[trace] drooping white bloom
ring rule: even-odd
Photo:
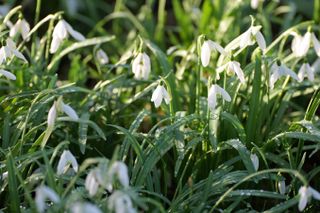
[[[240,81],[241,83],[245,83],[245,81],[244,74],[240,66],[240,63],[236,61],[229,61],[229,62],[217,68],[217,72],[219,73],[223,71],[224,70],[226,70],[228,75],[233,75],[235,73]]]
[[[129,186],[129,179],[127,166],[123,162],[117,161],[113,163],[110,168],[110,175],[112,178],[115,174],[116,175],[118,179],[122,186],[127,187]]]
[[[156,89],[154,91],[151,98],[151,101],[154,102],[156,108],[158,108],[161,104],[163,99],[164,99],[166,104],[169,104],[171,98],[170,97],[167,91],[164,87],[165,86],[159,85],[158,85]]]
[[[272,73],[270,77],[270,88],[273,89],[274,87],[275,82],[281,77],[284,76],[289,76],[293,78],[298,81],[299,81],[299,78],[296,73],[295,73],[290,69],[284,65],[283,64],[279,66],[277,63],[273,63],[270,69],[271,73]]]
[[[257,155],[255,154],[251,154],[250,157],[255,170],[256,171],[258,171],[259,167],[259,159]]]
[[[299,193],[300,197],[299,202],[299,206],[298,204],[299,211],[303,211],[307,205],[309,198],[310,200],[312,196],[315,199],[320,200],[320,193],[311,187],[310,186],[306,187],[307,186],[302,186],[301,188],[300,186]]]
[[[57,116],[57,113],[56,102],[54,102],[48,113],[48,115],[47,122],[48,126],[53,127]]]
[[[89,193],[90,196],[94,196],[97,192],[99,187],[99,181],[98,179],[99,171],[98,169],[94,169],[90,171],[86,178],[85,183],[85,187]]]
[[[69,167],[70,163],[71,165],[73,170],[76,172],[78,171],[78,164],[75,157],[74,156],[69,150],[64,150],[60,158],[57,168],[57,174],[60,175],[66,172]]]
[[[78,202],[74,204],[73,204],[71,208],[71,212],[74,213],[102,213],[102,211],[96,206],[92,204],[87,202],[81,203],[82,202]]]
[[[262,51],[266,49],[266,42],[261,32],[260,31],[261,27],[260,25],[258,26],[252,26],[240,36],[240,40],[239,45],[240,48],[244,48],[248,46],[253,45],[257,40],[258,45]]]
[[[284,180],[280,180],[279,182],[278,180],[278,189],[280,193],[280,194],[284,195],[286,192],[286,185]]]
[[[208,105],[211,110],[214,111],[216,107],[217,103],[217,95],[221,95],[224,100],[230,102],[231,100],[231,98],[229,94],[224,89],[219,86],[215,84],[213,84],[210,88],[209,92],[208,93]]]
[[[8,71],[1,69],[0,70],[0,75],[2,75],[11,80],[16,80],[16,76],[12,73]]]
[[[99,49],[96,54],[96,57],[98,61],[101,65],[107,64],[109,61],[109,59],[106,53],[101,49]]]
[[[313,68],[308,64],[310,63],[303,63],[301,67],[298,72],[298,77],[300,82],[303,81],[304,78],[307,73],[308,80],[312,82],[313,80],[314,82],[314,72]]]
[[[40,212],[40,213],[44,212],[47,206],[46,204],[46,200],[48,199],[53,202],[56,203],[60,202],[60,199],[58,195],[50,188],[46,186],[40,186],[36,188],[36,191],[35,202],[38,212]]]
[[[108,203],[108,208],[116,213],[135,213],[136,211],[133,207],[131,199],[128,195],[123,192],[119,191],[115,191],[109,198]]]
[[[69,116],[72,120],[77,121],[79,118],[77,114],[74,109],[70,106],[66,104],[65,104],[61,101],[60,109]]]
[[[302,36],[297,33],[292,33],[293,37],[294,36],[291,46],[291,48],[295,57],[302,57],[306,56],[307,53],[311,46],[312,44],[313,46],[315,51],[318,56],[320,57],[320,43],[313,32],[309,32],[309,31]]]
[[[13,58],[11,57],[15,56],[19,58],[25,62],[27,63],[27,61],[23,54],[16,49],[16,46],[12,39],[8,38],[7,37],[6,44],[6,45],[1,47],[0,50],[0,64],[1,64],[8,58]]]
[[[23,39],[26,40],[27,38],[27,36],[30,31],[30,26],[28,22],[24,19],[19,19],[10,29],[10,34],[9,32],[10,37],[14,37],[17,33],[20,33]]]
[[[53,31],[52,38],[52,40],[50,48],[50,53],[55,53],[58,49],[62,41],[67,38],[69,34],[76,40],[78,41],[82,41],[85,40],[85,37],[80,33],[72,28],[70,24],[68,24],[65,20],[61,19],[56,25]]]
[[[149,56],[145,53],[139,53],[135,58],[132,63],[132,72],[134,73],[134,77],[139,80],[143,79],[146,80],[150,77],[149,76],[151,69],[151,64]]]
[[[314,47],[314,49],[316,53],[318,56],[319,58],[320,56],[320,44],[319,40],[318,40],[313,32],[311,34],[311,40]]]
[[[211,51],[215,50],[219,52],[220,54],[227,55],[227,54],[223,47],[219,45],[219,44],[215,42],[210,40],[205,40],[207,41],[204,41],[201,47],[201,60],[202,64],[204,67],[208,66],[210,60],[211,52]]]
[[[252,9],[257,9],[260,3],[261,3],[265,0],[251,0],[250,5]]]
[[[316,72],[320,72],[320,58],[317,58],[314,62],[311,67],[312,69],[312,71],[313,69],[316,74]]]

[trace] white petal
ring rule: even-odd
[[[320,193],[313,188],[309,186],[308,189],[311,193],[313,198],[319,200],[320,200]]]
[[[270,69],[270,70],[272,74],[270,76],[270,88],[273,89],[274,87],[275,82],[279,79],[280,76],[279,71],[279,66],[275,63],[273,63]]]
[[[135,78],[139,80],[141,79],[142,71],[143,67],[142,66],[143,61],[142,63],[142,53],[139,53],[134,59],[132,63],[132,71],[135,75]]]
[[[28,62],[26,58],[25,58],[23,54],[16,49],[13,49],[12,52],[15,56],[21,59],[27,63]]]
[[[303,63],[298,72],[299,83],[300,82],[302,82],[304,78],[306,70],[306,66],[305,68],[306,64],[304,63]]]
[[[68,150],[64,150],[60,158],[57,168],[57,174],[60,175],[66,172],[66,167],[70,164],[71,164],[74,171],[77,172],[78,170],[78,164],[75,158],[72,153]]]
[[[245,83],[244,73],[243,72],[240,66],[240,63],[235,61],[234,61],[232,62],[231,62],[233,67],[233,71],[235,72],[239,79],[241,83]]]
[[[280,194],[284,195],[286,192],[286,185],[284,180],[282,180],[278,182],[278,187]]]
[[[46,199],[50,199],[52,202],[56,203],[60,202],[60,199],[58,195],[50,188],[46,186],[38,186],[36,190],[35,202],[37,209],[40,213],[44,212],[46,208]]]
[[[171,99],[167,91],[163,86],[162,88],[162,96],[166,103],[167,104],[169,104]]]
[[[318,60],[315,60],[311,67],[314,72],[319,72],[320,70],[320,58],[316,59]],[[1,49],[0,51],[1,53]]]
[[[221,87],[217,85],[214,85],[216,89],[216,92],[220,94],[223,98],[225,101],[230,102],[231,100],[231,98],[227,91]]]
[[[68,115],[72,120],[77,121],[79,118],[77,114],[73,108],[66,104],[62,103],[61,107],[62,111]]]
[[[97,192],[98,191],[99,183],[97,179],[97,170],[91,170],[87,176],[85,182],[85,187],[89,193],[90,196],[94,196]]]
[[[92,204],[87,202],[83,203],[78,202],[74,204],[73,205],[71,209],[71,212],[74,213],[102,213],[102,211],[96,206]]]
[[[1,69],[0,70],[0,74],[4,75],[5,77],[11,80],[16,80],[16,76],[12,73],[8,71]]]
[[[320,58],[320,43],[318,39],[316,37],[314,33],[313,32],[311,36],[312,42],[316,53]]]
[[[309,79],[309,81],[313,82],[314,80],[314,71],[311,66],[307,63],[305,67],[308,79]]]
[[[280,73],[285,73],[283,74],[288,75],[290,76],[296,80],[299,81],[299,79],[296,73],[294,72],[290,69],[284,65],[282,64],[279,69]]]
[[[251,37],[252,36],[252,32],[250,27],[249,29],[240,36],[240,40],[239,45],[240,48],[244,48],[245,47],[253,44],[254,42]]]
[[[210,61],[211,51],[210,46],[208,41],[204,41],[201,48],[201,60],[202,64],[204,67],[208,66],[208,65]]]
[[[308,199],[307,192],[307,187],[304,186],[300,188],[299,191],[300,198],[299,201],[299,206],[298,204],[299,211],[303,211],[305,208],[307,204]]]
[[[97,59],[100,64],[103,65],[108,63],[109,61],[109,59],[106,53],[101,49],[99,49],[96,54]]]
[[[9,36],[12,37],[14,37],[17,33],[19,30],[18,28],[20,27],[20,19],[11,27],[10,28]]]
[[[251,154],[250,157],[254,167],[255,171],[258,171],[259,167],[259,159],[257,155],[255,154]]]
[[[29,35],[30,30],[30,26],[28,22],[24,19],[22,19],[21,22],[20,28],[21,34],[24,40],[28,39],[27,38],[28,33]]]
[[[48,126],[52,126],[53,127],[55,122],[56,116],[57,118],[56,102],[54,102],[54,103],[50,109],[48,113],[48,117],[47,120]]]
[[[163,98],[162,95],[162,86],[160,85],[159,84],[153,93],[151,99],[152,102],[154,102],[156,108],[157,108],[161,105],[162,99]]]
[[[64,20],[60,20],[56,25],[53,31],[53,32],[52,36],[54,40],[55,38],[60,40],[61,41],[67,37],[68,35],[66,22]]]
[[[5,48],[4,46],[0,48],[0,64],[3,64],[1,63],[5,62],[6,59]]]
[[[227,55],[227,53],[223,47],[217,43],[210,40],[208,40],[208,43],[211,49],[213,49],[217,50],[220,54]]]
[[[291,48],[293,52],[293,54],[297,57],[299,56],[300,42],[301,44],[302,38],[300,35],[296,34],[294,34],[294,37],[292,41]]]
[[[51,54],[55,53],[58,49],[62,41],[62,39],[58,38],[60,37],[54,36],[52,39],[52,41],[50,47],[50,52]]]
[[[252,9],[257,9],[259,5],[259,0],[251,0],[251,3],[250,4]]]
[[[65,21],[64,22],[64,23],[68,32],[75,40],[80,41],[84,41],[85,39],[85,37],[80,33],[72,28],[70,24]]]
[[[311,35],[311,34],[312,33],[308,32],[302,37],[301,42],[299,45],[299,50],[297,50],[298,55],[296,56],[300,57],[305,56],[307,53],[310,47]]]
[[[149,76],[151,69],[151,64],[149,56],[145,53],[143,53],[142,56],[143,68],[142,73],[142,77],[145,81],[146,80],[150,77]]]
[[[216,90],[216,86],[214,85],[213,84],[210,88],[210,89],[208,93],[208,105],[211,110],[214,111],[216,106],[217,101],[216,100],[217,93]]]
[[[256,40],[260,48],[260,49],[264,51],[266,48],[266,42],[264,38],[264,37],[260,31],[259,30],[256,34]]]
[[[118,177],[118,179],[122,186],[127,187],[129,186],[129,182],[128,171],[127,167],[123,162],[117,161],[115,162],[114,162],[110,169],[111,176],[113,176],[115,173]]]

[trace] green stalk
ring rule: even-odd
[[[40,15],[41,7],[42,0],[41,2],[41,0],[37,0],[36,7],[35,15],[34,24],[35,26],[38,23]],[[38,34],[34,33],[32,37],[32,42],[33,40],[31,50],[31,56],[34,56],[36,48],[35,43],[36,45],[36,35]]]

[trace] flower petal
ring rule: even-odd
[[[50,47],[50,52],[51,54],[55,53],[58,49],[62,41],[63,40],[58,37],[53,37],[52,40]]]
[[[48,113],[48,115],[47,122],[48,126],[52,126],[53,127],[55,122],[56,116],[57,118],[56,102],[54,102],[54,103],[50,109]]]
[[[73,155],[69,150],[64,150],[60,158],[57,168],[57,174],[60,175],[66,172],[65,170],[67,166],[71,163],[73,169],[76,173],[78,170],[78,164],[75,157]]]
[[[61,107],[62,111],[68,115],[72,120],[77,121],[79,118],[77,114],[73,108],[66,104],[62,103]]]
[[[201,60],[202,64],[204,67],[208,66],[208,65],[210,61],[211,51],[210,46],[208,41],[204,41],[201,48]]]
[[[223,98],[225,101],[230,102],[231,100],[231,98],[227,91],[221,87],[217,85],[215,85],[216,89],[216,92],[220,94]]]
[[[99,49],[96,54],[96,57],[98,61],[101,65],[107,64],[109,61],[109,59],[106,53],[101,49]]]
[[[12,73],[8,71],[1,69],[0,70],[0,74],[1,74],[7,78],[11,80],[16,80],[16,76]]]
[[[233,71],[235,72],[239,79],[241,83],[245,83],[244,73],[243,72],[240,66],[240,63],[235,61],[233,61],[231,62],[233,67]]]
[[[314,33],[313,32],[311,36],[312,42],[316,53],[320,58],[320,43],[318,39],[316,37]]]
[[[266,42],[264,38],[264,37],[260,31],[259,30],[256,34],[256,40],[260,49],[264,51],[266,48]]]

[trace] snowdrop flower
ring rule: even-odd
[[[261,32],[260,31],[261,27],[260,25],[258,26],[252,26],[245,32],[240,36],[240,40],[239,44],[240,48],[244,48],[246,47],[254,44],[256,40],[260,49],[264,51],[266,48],[266,42]]]
[[[253,164],[255,171],[258,171],[259,167],[259,159],[257,155],[256,154],[252,154],[251,153],[250,158]]]
[[[16,80],[16,76],[12,73],[8,71],[1,69],[0,70],[0,74],[11,80]]]
[[[147,80],[149,76],[151,69],[151,64],[149,56],[145,53],[139,53],[133,61],[132,64],[132,72],[134,73],[134,77],[139,80],[142,79]]]
[[[224,70],[226,70],[228,75],[233,75],[235,73],[239,79],[241,83],[245,83],[244,73],[243,72],[240,66],[240,63],[236,61],[229,61],[229,62],[217,68],[217,72],[219,73],[223,71]]]
[[[78,41],[82,41],[85,40],[85,37],[80,33],[76,31],[72,28],[70,24],[69,24],[64,20],[63,19],[58,22],[53,31],[52,38],[52,40],[50,48],[50,53],[55,53],[58,49],[62,41],[67,38],[69,34],[75,39]]]
[[[279,182],[278,180],[278,189],[280,193],[280,194],[284,195],[286,192],[286,185],[284,180],[280,180]]]
[[[57,116],[57,112],[56,101],[54,101],[54,103],[50,109],[48,113],[48,115],[47,122],[48,126],[53,127]]]
[[[78,164],[75,157],[74,156],[69,150],[64,150],[60,158],[57,168],[57,174],[60,175],[66,172],[69,167],[70,163],[71,164],[74,171],[77,172],[78,170]]]
[[[263,2],[263,0],[251,0],[250,5],[252,9],[257,9],[259,5],[260,2]]]
[[[300,186],[299,193],[300,197],[299,202],[299,206],[298,204],[299,211],[303,211],[305,208],[307,204],[309,199],[311,199],[311,197],[316,198],[314,199],[320,200],[320,193],[311,187],[310,186],[306,187],[307,186],[302,186],[301,188]]]
[[[309,31],[302,36],[296,33],[293,33],[294,38],[291,45],[291,48],[295,57],[301,57],[305,56],[310,48],[311,45],[313,45],[315,51],[318,56],[320,57],[320,43],[313,32],[309,32]]]
[[[284,65],[283,64],[279,66],[277,63],[273,63],[270,69],[271,73],[272,73],[270,77],[270,88],[273,89],[274,87],[275,82],[282,76],[290,76],[296,80],[299,81],[299,77],[290,69]]]
[[[217,43],[210,40],[205,40],[207,41],[204,41],[201,47],[201,60],[202,64],[204,67],[208,66],[210,59],[212,49],[213,50],[215,50],[219,52],[220,54],[227,55],[227,54],[223,47],[221,46]]]
[[[307,73],[307,76],[310,82],[314,81],[314,72],[313,68],[308,64],[310,63],[303,63],[301,67],[298,72],[298,74],[299,82],[303,81],[304,78]]]
[[[113,163],[110,168],[110,176],[113,177],[115,175],[117,175],[117,177],[122,186],[127,187],[129,186],[129,182],[128,171],[126,164],[122,163],[124,162],[117,161]]]
[[[229,94],[224,89],[219,86],[215,84],[211,86],[209,91],[208,94],[208,105],[211,110],[214,111],[217,104],[217,96],[218,94],[221,95],[224,100],[230,102],[231,100],[231,98]]]
[[[71,212],[74,213],[102,213],[102,211],[96,206],[90,203],[86,202],[82,203],[78,202],[74,204],[73,205],[71,208]]]
[[[96,57],[98,61],[101,65],[107,64],[109,61],[109,59],[106,53],[101,49],[99,49],[96,54]]]
[[[27,61],[23,54],[16,49],[16,46],[12,39],[8,38],[7,37],[6,44],[6,45],[1,47],[0,50],[0,64],[1,64],[8,58],[13,58],[11,57],[15,56],[27,63]]]
[[[27,39],[27,36],[30,31],[30,26],[28,22],[24,19],[20,19],[11,27],[9,35],[10,37],[14,37],[17,33],[20,33],[24,41],[25,40]]]
[[[61,104],[60,106],[62,111],[69,116],[72,120],[77,121],[79,118],[77,114],[74,109],[70,106],[66,104],[64,104],[61,100]]]
[[[61,99],[58,99],[58,101],[54,101],[54,102],[48,113],[47,122],[47,123],[49,127],[53,127],[56,119],[57,117],[57,112],[60,111],[61,111],[68,115],[73,121],[77,121],[79,118],[77,114],[74,109],[70,106],[66,104],[65,105]]]
[[[42,213],[43,212],[45,211],[46,207],[46,199],[48,199],[53,202],[56,203],[60,202],[60,199],[58,195],[50,188],[46,186],[39,186],[38,188],[37,186],[36,192],[35,201],[38,212]]]
[[[164,99],[166,104],[169,104],[170,100],[170,97],[167,91],[164,87],[165,86],[163,86],[159,84],[155,90],[154,91],[151,98],[151,101],[154,102],[156,108],[158,108],[161,104],[163,99]]]
[[[98,169],[94,169],[90,171],[86,178],[85,183],[85,187],[87,191],[88,191],[90,196],[94,196],[97,192],[99,187],[99,183],[98,179],[99,171]]]
[[[134,213],[137,211],[133,208],[132,203],[130,197],[126,194],[120,191],[115,191],[109,198],[108,202],[108,206],[110,210],[112,210],[116,213]]]

